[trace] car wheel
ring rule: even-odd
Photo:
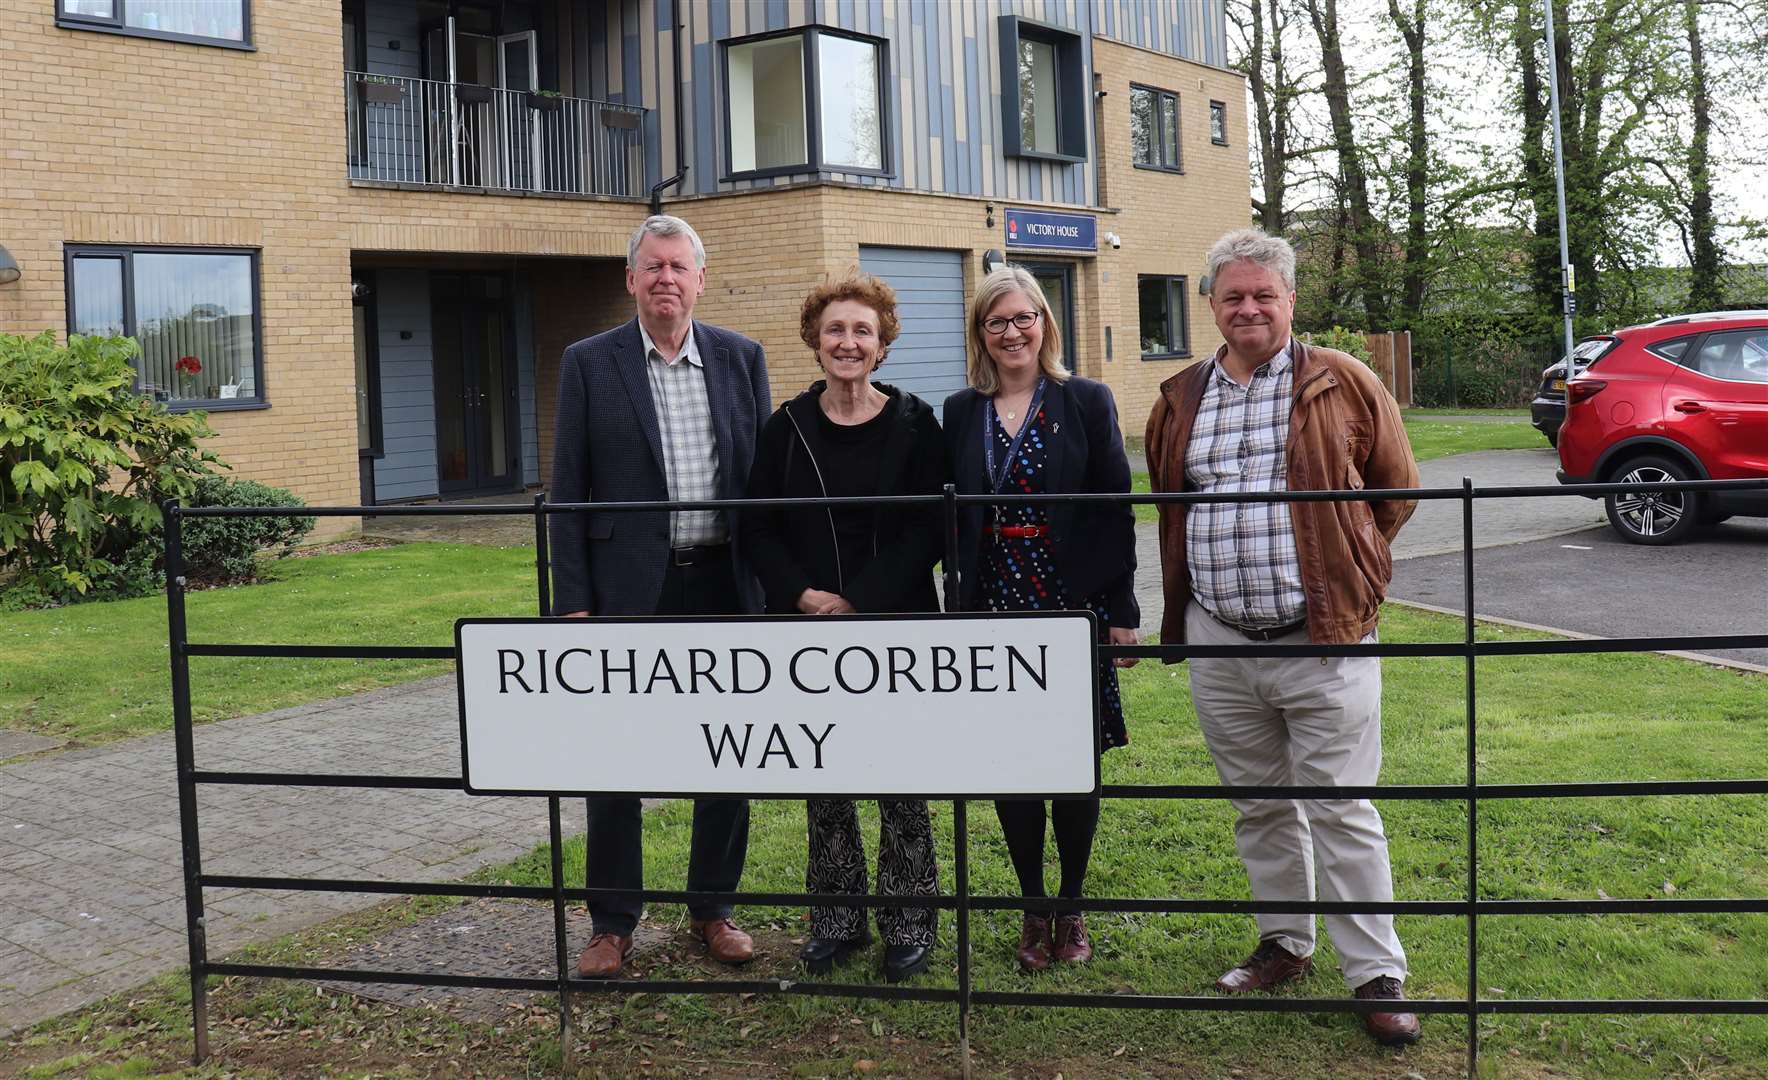
[[[1612,528],[1629,542],[1648,545],[1665,545],[1679,542],[1687,537],[1700,523],[1702,508],[1698,493],[1675,491],[1629,491],[1605,497],[1606,512]],[[1690,470],[1679,462],[1655,456],[1644,456],[1628,461],[1610,475],[1607,482],[1623,484],[1647,484],[1691,480]]]

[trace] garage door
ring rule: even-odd
[[[921,397],[941,413],[945,397],[965,386],[965,301],[961,252],[865,246],[860,248],[862,270],[889,283],[897,293],[901,332],[877,378]]]

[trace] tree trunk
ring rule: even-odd
[[[1386,329],[1391,325],[1390,306],[1382,280],[1383,245],[1370,209],[1367,179],[1356,140],[1348,86],[1348,75],[1343,55],[1335,0],[1307,0],[1307,9],[1320,43],[1324,76],[1324,88],[1341,179],[1344,186],[1351,230],[1351,243],[1357,257],[1356,277],[1368,320],[1367,329]]]
[[[1411,329],[1416,323],[1422,310],[1429,254],[1426,217],[1427,205],[1428,135],[1426,121],[1426,86],[1424,56],[1426,29],[1425,0],[1414,0],[1412,19],[1408,20],[1396,0],[1389,0],[1390,17],[1403,37],[1407,50],[1407,78],[1409,121],[1406,138],[1408,154],[1404,172],[1407,195],[1407,229],[1399,320],[1400,328]]]
[[[1722,256],[1717,243],[1708,150],[1711,124],[1711,105],[1705,58],[1699,22],[1699,0],[1684,0],[1684,17],[1689,49],[1693,131],[1687,159],[1690,190],[1690,235],[1691,283],[1688,303],[1692,311],[1720,309],[1724,301],[1720,276]]]

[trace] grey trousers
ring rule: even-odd
[[[891,896],[938,895],[938,883],[934,844],[927,803],[917,800],[879,800],[881,824],[877,871],[878,893]],[[806,879],[808,892],[862,894],[867,892],[867,862],[855,804],[852,800],[811,800],[807,802],[809,845]],[[935,936],[936,909],[882,907],[874,909],[881,937],[887,945],[933,945]],[[813,907],[810,912],[812,937],[850,940],[859,937],[865,930],[865,910],[857,908]]]
[[[1221,780],[1228,785],[1374,785],[1381,767],[1380,660],[1372,657],[1343,658],[1189,658],[1193,703]],[[1380,815],[1369,800],[1236,800],[1235,840],[1256,900],[1311,900],[1321,900],[1385,902],[1393,895],[1388,849]],[[1409,967],[1390,915],[1325,915],[1347,984],[1354,988],[1382,975],[1404,980]],[[1315,916],[1265,913],[1257,916],[1261,939],[1273,939],[1297,956],[1311,955],[1315,947]],[[1249,645],[1247,638],[1217,623],[1193,601],[1186,611],[1186,641],[1200,645]],[[1307,644],[1305,628],[1272,643]]]

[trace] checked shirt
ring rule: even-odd
[[[1259,629],[1290,625],[1306,618],[1306,602],[1289,505],[1283,502],[1193,503],[1185,519],[1188,563],[1194,597],[1207,612],[1228,623]],[[1244,388],[1214,362],[1186,448],[1185,465],[1187,488],[1202,493],[1270,492],[1287,490],[1287,447],[1293,391],[1294,364],[1287,347],[1255,370]]]
[[[646,368],[660,430],[668,495],[674,502],[717,499],[719,466],[703,366],[691,324],[680,353],[673,358],[665,359],[641,322],[640,331],[646,350]],[[671,512],[671,548],[721,544],[730,538],[724,514],[714,510]]]

